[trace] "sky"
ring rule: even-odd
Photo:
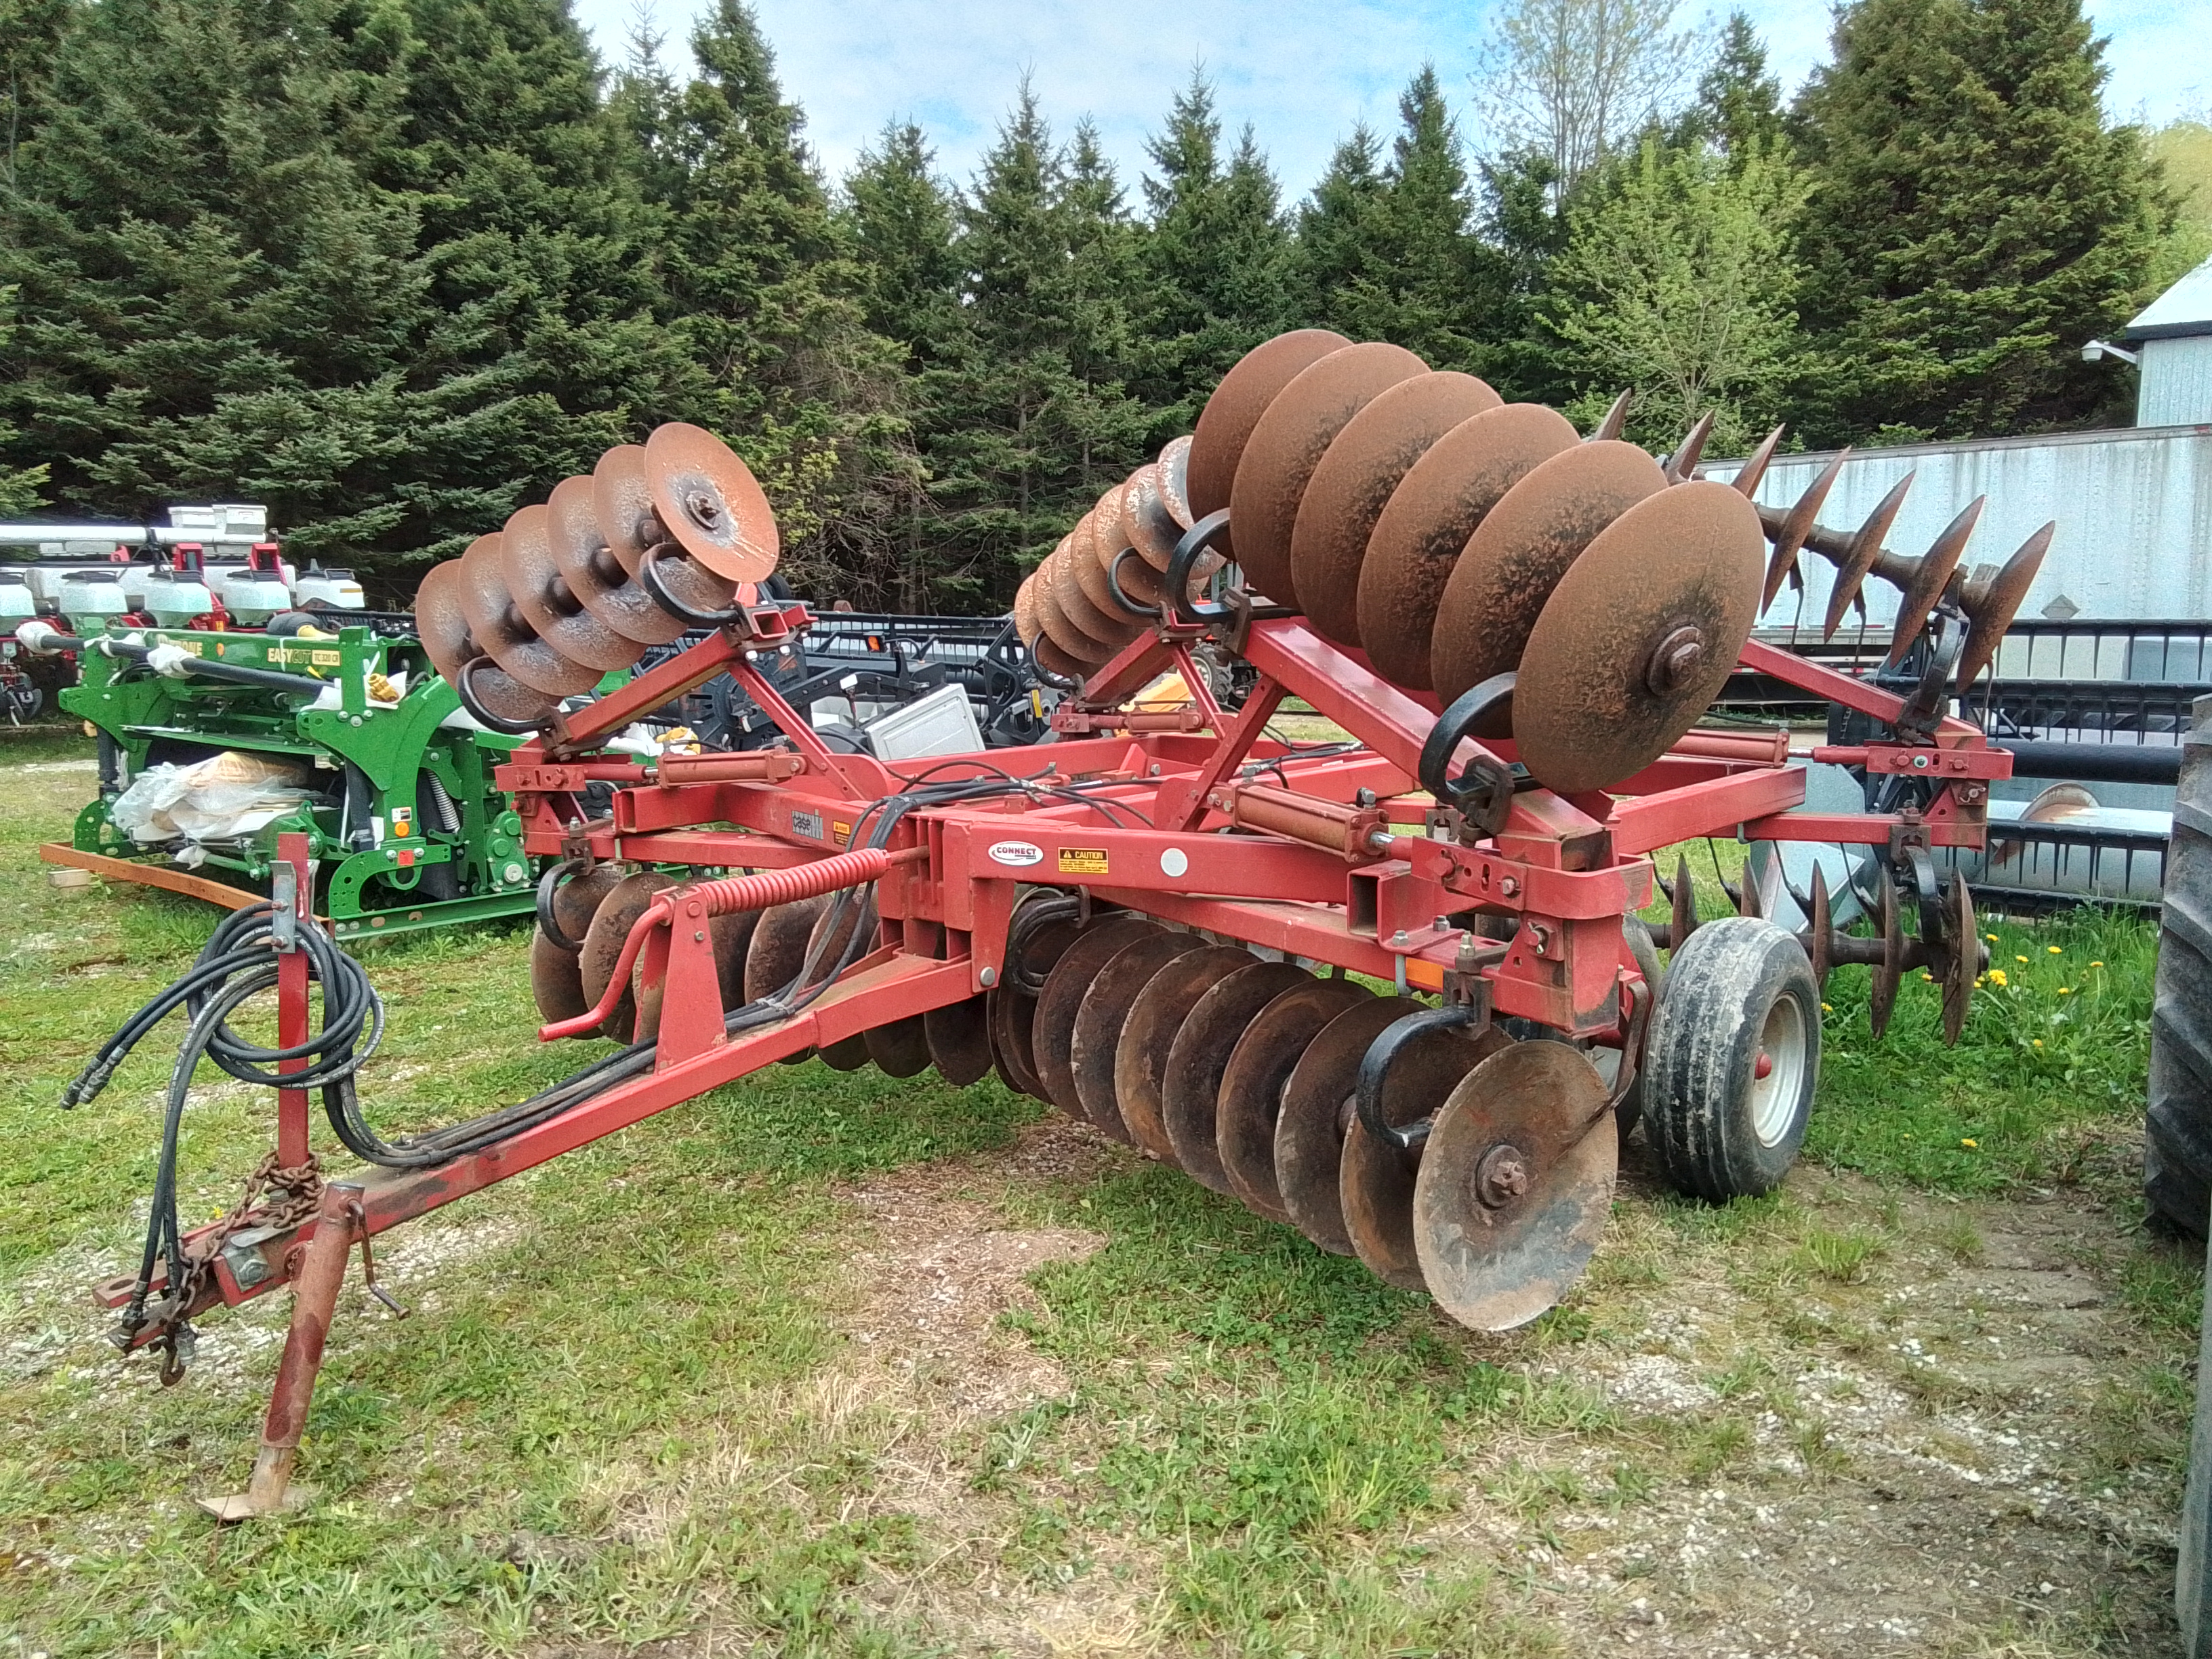
[[[1397,94],[1424,60],[1435,63],[1454,106],[1465,111],[1492,6],[1458,0],[754,0],[787,93],[806,111],[810,143],[828,173],[840,176],[890,118],[918,120],[935,147],[940,172],[965,182],[1027,71],[1059,135],[1089,114],[1138,206],[1146,139],[1198,63],[1218,85],[1218,109],[1231,133],[1249,122],[1292,200],[1320,175],[1334,147],[1361,118],[1386,131],[1395,125]],[[2107,44],[2107,105],[2117,116],[2161,121],[2202,112],[2212,91],[2198,0],[2089,0],[2089,11]],[[1747,0],[1776,71],[1790,88],[1826,55],[1830,13],[1826,0]],[[577,0],[578,12],[611,62],[619,60],[637,0]],[[697,0],[645,0],[677,65]],[[1726,6],[1705,14],[1690,0],[1680,15],[1686,24],[1717,22]],[[1462,114],[1462,133],[1479,151],[1483,134]]]

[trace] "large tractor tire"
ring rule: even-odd
[[[2185,744],[2165,866],[2161,928],[2152,1022],[2145,1162],[2145,1195],[2152,1216],[2192,1237],[2205,1237],[2212,1204],[2212,697],[2198,699]]]

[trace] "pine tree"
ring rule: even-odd
[[[955,194],[933,172],[934,155],[921,127],[911,122],[888,123],[875,147],[863,152],[844,185],[848,216],[866,288],[869,326],[905,349],[910,370],[918,373],[945,359],[963,324],[960,302],[962,265],[955,244],[958,205]]]
[[[0,516],[29,513],[40,504],[42,490],[51,472],[48,464],[23,467],[0,466]],[[3,347],[13,332],[12,316],[14,289],[0,289],[0,347]],[[20,435],[15,428],[0,422],[0,452],[4,452]]]
[[[1815,75],[1796,108],[1795,136],[1812,169],[1814,189],[1801,241],[1807,268],[1803,309],[1826,357],[1807,394],[1813,441],[2001,434],[2094,416],[2110,388],[2078,359],[2080,343],[2121,325],[2141,296],[2155,250],[2172,220],[2134,127],[2106,128],[2099,95],[2107,71],[2077,0],[1859,0],[1838,15],[1835,62]]]
[[[20,325],[5,344],[0,396],[19,433],[0,447],[7,465],[52,464],[52,498],[64,510],[145,516],[180,495],[267,500],[304,551],[395,538],[441,504],[410,491],[419,450],[445,435],[452,402],[408,377],[427,327],[427,275],[416,258],[414,206],[364,181],[352,161],[390,141],[395,52],[388,18],[323,0],[105,0],[76,14],[54,53],[41,118],[16,151],[0,244],[0,282],[15,287]]]
[[[1433,368],[1481,370],[1504,335],[1506,268],[1474,232],[1474,201],[1457,132],[1432,67],[1424,67],[1399,100],[1402,126],[1386,167],[1374,171],[1375,143],[1362,131],[1340,149],[1300,226],[1313,319],[1358,337],[1392,341],[1421,355]]]
[[[1713,60],[1699,81],[1693,102],[1671,135],[1677,146],[1703,141],[1730,158],[1756,153],[1771,155],[1784,137],[1779,81],[1769,72],[1767,52],[1747,13],[1732,11],[1722,31]]]
[[[1155,411],[1152,438],[1160,441],[1190,429],[1212,387],[1239,356],[1288,324],[1291,240],[1280,211],[1279,185],[1248,127],[1224,166],[1213,86],[1196,70],[1188,86],[1176,96],[1164,131],[1147,140],[1147,154],[1158,173],[1142,181],[1151,222],[1140,245],[1141,292],[1144,303],[1136,389]]]

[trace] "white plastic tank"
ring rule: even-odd
[[[0,631],[12,636],[15,623],[36,617],[38,611],[37,597],[22,572],[0,569]]]
[[[149,583],[161,566],[144,559],[132,559],[127,563],[118,563],[121,587],[132,609],[144,610]]]
[[[302,608],[319,605],[333,609],[357,611],[366,609],[365,592],[349,568],[324,568],[313,562],[298,577],[293,586],[295,603]]]
[[[149,573],[139,607],[149,612],[159,626],[179,629],[210,613],[214,607],[213,597],[204,580],[191,573],[163,569]]]
[[[295,608],[292,590],[285,579],[275,543],[256,543],[246,567],[233,567],[216,590],[234,618],[245,626],[260,626],[278,612]]]
[[[58,608],[74,627],[82,619],[96,619],[123,615],[131,608],[122,589],[118,568],[81,569],[67,572],[58,586]]]

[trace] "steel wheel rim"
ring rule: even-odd
[[[1778,998],[1767,1012],[1760,1028],[1759,1053],[1771,1062],[1765,1077],[1753,1076],[1751,1090],[1751,1112],[1753,1133],[1763,1146],[1773,1147],[1786,1139],[1796,1119],[1796,1108],[1806,1073],[1808,1044],[1805,1016],[1796,998],[1786,995]]]

